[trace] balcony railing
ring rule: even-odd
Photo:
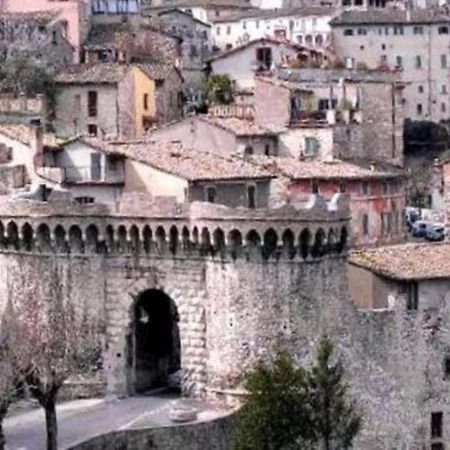
[[[102,168],[99,170],[90,166],[73,166],[64,168],[56,167],[41,167],[37,168],[38,175],[50,181],[57,183],[67,183],[80,184],[84,183],[115,184],[121,184],[125,182],[125,172],[123,167],[113,170],[109,169],[105,170]]]
[[[326,111],[316,111],[310,112],[299,110],[301,111],[292,111],[290,119],[291,124],[308,124],[315,123],[313,124],[321,123],[328,124]]]

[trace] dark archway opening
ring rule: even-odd
[[[179,317],[175,302],[162,291],[151,289],[143,292],[138,298],[133,308],[132,327],[132,337],[130,360],[134,374],[133,379],[133,392],[142,393],[151,389],[168,385],[169,376],[180,369],[180,356],[181,358],[179,327],[178,328]]]

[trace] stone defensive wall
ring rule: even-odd
[[[84,205],[63,201],[43,202],[28,200],[13,200],[7,197],[0,199],[0,249],[10,251],[73,254],[144,254],[188,256],[216,256],[237,258],[244,255],[248,257],[278,258],[284,256],[290,259],[322,256],[330,252],[342,252],[348,240],[348,204],[343,196],[336,195],[331,201],[327,202],[319,196],[312,196],[309,200],[297,205],[287,205],[277,209],[262,209],[250,210],[242,208],[234,209],[208,203],[177,204],[173,198],[161,198],[151,201],[133,196],[125,197],[117,207],[102,204]]]

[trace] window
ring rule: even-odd
[[[386,50],[386,45],[384,44],[382,44],[381,47],[383,51]]]
[[[256,20],[255,25],[257,30],[258,28],[259,30],[259,20]]]
[[[94,203],[95,199],[92,197],[84,196],[80,196],[82,197],[76,197],[75,200],[77,202],[80,204],[90,204]]]
[[[216,26],[216,35],[219,36],[220,36],[221,29],[219,25],[217,28]]]
[[[320,144],[317,138],[313,137],[305,137],[304,140],[305,155],[311,156],[317,154],[320,148]]]
[[[297,43],[302,44],[303,42],[303,35],[297,35]]]
[[[389,35],[389,27],[385,27],[385,35]]]
[[[231,26],[227,26],[226,31],[227,35],[230,35],[231,33]]]
[[[245,29],[247,28],[247,24],[246,21],[243,21],[242,25],[244,30]]]
[[[447,69],[447,55],[445,54],[441,54],[440,59],[441,64],[441,68],[445,69],[446,67]]]
[[[403,60],[402,56],[397,56],[396,59],[396,64],[397,68],[403,68]]]
[[[386,182],[382,182],[381,187],[382,196],[383,195],[387,195],[388,191],[388,183]]]
[[[413,34],[418,35],[424,34],[423,33],[423,27],[421,26],[414,26],[413,29]]]
[[[268,144],[266,144],[264,149],[264,153],[266,156],[270,156],[270,145]]]
[[[446,379],[450,379],[450,356],[449,358],[448,356],[444,358],[444,362],[443,366],[444,374]]]
[[[91,117],[97,117],[97,102],[98,98],[97,93],[96,91],[88,91],[88,116]]]
[[[363,181],[362,184],[362,194],[364,195],[368,195],[370,194],[369,190],[370,186],[369,187],[369,182],[365,181]]]
[[[447,107],[446,103],[441,103],[441,112],[445,113],[447,111]]]
[[[319,192],[319,186],[317,181],[313,180],[311,182],[311,192],[314,194],[318,194]]]
[[[422,68],[422,60],[420,55],[417,55],[415,58],[415,68],[418,69]]]
[[[416,109],[417,115],[420,115],[418,116],[422,115],[423,111],[423,107],[422,104],[418,103],[420,104],[417,104]]]
[[[254,154],[254,150],[252,146],[250,145],[246,145],[245,149],[244,150],[244,154],[245,156],[249,156]]]
[[[359,35],[367,35],[367,29],[363,28],[358,28],[357,33]]]
[[[449,34],[449,28],[446,26],[440,26],[438,29],[438,34]]]
[[[441,412],[435,412],[431,414],[431,438],[441,438],[443,434],[443,413]]]
[[[406,306],[408,311],[416,311],[418,308],[418,303],[419,299],[418,294],[418,283],[414,281],[407,284],[406,292],[407,298],[407,304]]]
[[[344,32],[344,36],[353,36],[354,32],[354,30],[352,29],[345,29]]]
[[[272,49],[269,47],[261,47],[256,49],[256,59],[259,66],[260,67],[265,70],[269,70],[272,64]]]
[[[102,167],[102,155],[99,153],[92,153],[90,156],[90,172],[91,180],[99,180],[101,179]]]
[[[148,95],[146,92],[143,97],[143,107],[146,112],[148,109]]]
[[[57,45],[57,33],[56,31],[52,31],[52,43],[53,45]]]
[[[394,35],[403,35],[404,33],[404,31],[403,26],[395,26],[393,30],[394,30]]]
[[[445,450],[444,444],[442,443],[432,443],[431,446],[431,450]]]
[[[366,214],[364,214],[362,218],[362,225],[363,235],[366,236],[369,234],[369,216]]]
[[[345,193],[347,188],[346,183],[344,182],[340,182],[339,185],[339,192],[341,193]]]
[[[248,185],[247,188],[247,192],[248,208],[253,209],[257,208],[256,207],[256,186],[254,185]]]
[[[418,88],[418,93],[422,94],[424,92],[424,88],[423,85],[419,85]]]
[[[206,190],[206,201],[210,203],[215,203],[216,201],[217,194],[216,192],[216,188],[214,187],[207,187]]]
[[[447,94],[447,85],[441,85],[441,94]]]
[[[97,125],[93,124],[89,124],[87,128],[88,128],[88,135],[93,136],[97,136],[98,132],[97,127]]]

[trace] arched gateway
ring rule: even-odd
[[[169,375],[179,370],[181,353],[180,347],[179,316],[175,302],[161,290],[155,289],[148,289],[139,294],[132,307],[130,328],[128,336],[127,348],[128,356],[128,389],[130,393],[141,393],[150,389],[167,385]]]

